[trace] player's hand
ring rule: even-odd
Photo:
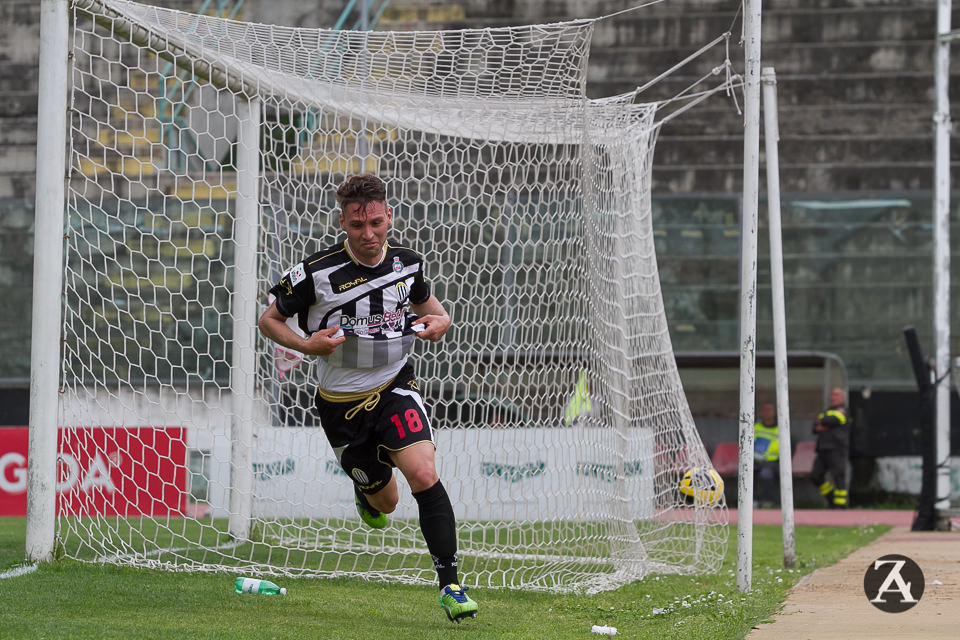
[[[419,338],[434,341],[439,340],[447,331],[451,325],[451,321],[449,315],[434,315],[425,315],[416,319],[412,324],[421,324],[425,327],[415,335]]]
[[[337,337],[333,337],[339,330],[340,326],[336,326],[319,330],[311,335],[305,342],[302,350],[304,354],[325,356],[330,355],[341,343],[345,341],[345,336],[341,335]]]

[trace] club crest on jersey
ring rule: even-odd
[[[397,293],[398,301],[396,308],[399,309],[405,304],[409,295],[409,288],[406,283],[401,281],[397,283],[395,288]]]
[[[403,263],[401,262],[399,257],[395,255],[392,266],[393,271],[398,273],[402,271],[404,267]]]

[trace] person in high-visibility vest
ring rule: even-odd
[[[829,408],[819,414],[814,424],[814,432],[817,436],[816,445],[816,455],[811,472],[811,479],[827,501],[830,508],[844,509],[849,507],[848,492],[846,477],[851,422],[845,404],[845,394],[842,388],[837,387],[831,391]],[[826,479],[829,472],[830,480]]]
[[[564,410],[564,426],[572,426],[577,420],[590,414],[592,410],[591,392],[586,370],[581,370],[579,377],[572,394]]]
[[[779,448],[778,427],[774,405],[770,403],[763,403],[760,409],[760,421],[755,423],[754,444],[754,505],[761,507],[775,506],[779,504]]]

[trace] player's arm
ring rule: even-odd
[[[269,339],[285,347],[310,355],[329,355],[345,340],[345,336],[333,337],[340,327],[333,327],[319,330],[307,338],[303,338],[293,331],[286,323],[287,317],[278,312],[275,301],[264,311],[258,322],[258,329]]]
[[[411,309],[419,317],[416,322],[424,324],[424,329],[416,335],[420,338],[435,341],[439,340],[447,331],[451,324],[451,319],[440,301],[435,296],[431,295],[424,302],[417,304],[411,302]]]

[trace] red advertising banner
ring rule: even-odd
[[[186,504],[187,489],[186,444],[186,429],[182,427],[93,427],[72,429],[60,429],[57,470],[57,515],[159,516],[182,514]],[[0,428],[0,516],[24,516],[26,512],[28,429],[24,427]]]

